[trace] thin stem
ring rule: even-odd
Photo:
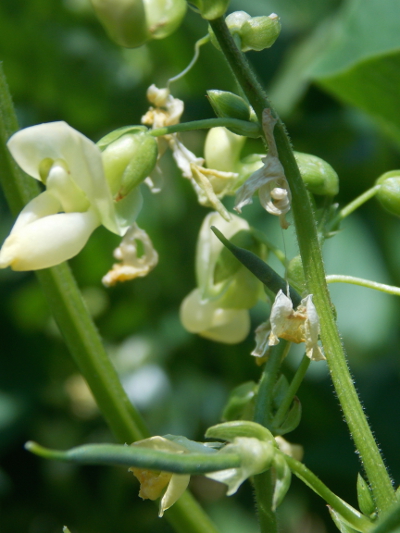
[[[257,506],[260,529],[260,533],[274,533],[278,531],[276,513],[272,510],[272,506],[274,487],[271,468],[269,470],[253,477],[253,484]]]
[[[169,79],[167,83],[167,87],[169,88],[171,83],[173,83],[177,81],[186,75],[196,63],[198,59],[200,52],[201,45],[202,46],[210,41],[210,36],[207,34],[195,43],[195,52],[193,58],[185,69],[177,75]]]
[[[273,427],[279,427],[283,422],[295,396],[303,380],[310,363],[310,359],[305,354],[291,382],[287,392],[274,417],[272,423]]]
[[[292,194],[292,207],[299,247],[309,293],[313,294],[313,298],[321,324],[321,337],[336,393],[343,410],[345,418],[369,480],[377,506],[380,511],[386,510],[396,502],[391,481],[359,400],[348,366],[333,312],[325,278],[325,274],[316,226],[308,195],[295,160],[289,139],[284,126],[277,116],[258,80],[243,54],[238,50],[224,21],[220,18],[209,22],[237,81],[246,95],[261,124],[263,110],[269,108],[278,121],[274,129],[274,134],[278,151]]]
[[[371,531],[373,525],[370,520],[337,496],[312,472],[302,463],[287,455],[283,455],[286,461],[293,473],[322,498],[334,509],[354,528],[358,531],[365,532]]]
[[[141,417],[129,400],[121,384],[114,368],[105,351],[98,333],[67,264],[36,272],[52,312],[73,358],[92,391],[98,405],[110,428],[120,442],[130,442],[147,437],[149,433]],[[0,181],[12,212],[16,215],[24,205],[39,193],[39,189],[34,179],[27,177],[14,162],[6,147],[6,142],[13,133],[18,130],[18,125],[5,77],[0,64]],[[166,517],[179,533],[217,533],[216,528],[190,494],[186,492],[173,507],[173,512],[166,513]]]
[[[257,137],[261,136],[261,131],[259,126],[256,122],[251,122],[238,119],[228,118],[213,118],[209,119],[206,119],[177,124],[160,128],[153,129],[148,131],[149,134],[155,137],[176,133],[198,130],[199,129],[208,129],[218,127],[234,128],[237,130],[242,131],[242,135],[253,137]]]
[[[351,214],[362,205],[367,201],[375,196],[381,186],[380,185],[376,185],[369,189],[356,198],[339,211],[336,217],[331,221],[330,226],[334,228],[345,218]]]
[[[398,287],[380,283],[373,281],[361,278],[345,275],[327,275],[326,278],[327,283],[345,283],[357,285],[376,290],[390,294],[400,296],[400,288]]]

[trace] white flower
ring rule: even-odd
[[[19,166],[29,175],[46,185],[46,190],[30,202],[21,212],[9,236],[4,243],[0,253],[0,269],[10,266],[15,270],[35,270],[53,266],[76,255],[81,250],[96,227],[102,224],[111,231],[123,236],[141,208],[141,197],[138,190],[118,204],[114,203],[104,173],[100,150],[94,143],[64,122],[55,122],[35,126],[22,130],[13,135],[8,143],[8,148]]]
[[[285,214],[290,210],[291,195],[289,186],[285,176],[283,167],[279,159],[273,132],[276,121],[272,116],[270,110],[266,109],[263,113],[263,129],[266,137],[269,150],[267,156],[262,160],[263,166],[251,175],[248,179],[238,190],[236,194],[235,210],[240,213],[243,206],[252,203],[252,197],[258,191],[260,202],[263,207],[272,215],[279,216],[281,227],[285,229],[289,226],[285,218]]]
[[[250,477],[261,473],[268,469],[271,464],[276,447],[272,441],[262,441],[256,438],[250,437],[236,437],[233,441],[222,448],[218,453],[231,453],[240,455],[241,461],[241,467],[233,468],[206,474],[207,477],[225,484],[228,486],[227,496],[229,496],[235,493],[243,482]]]
[[[175,474],[166,472],[154,471],[136,467],[129,468],[140,482],[140,489],[139,496],[143,499],[157,500],[161,495],[159,511],[159,516],[162,517],[164,512],[175,503],[184,492],[189,484],[190,478],[190,474]],[[186,448],[163,437],[158,436],[134,442],[131,446],[150,448],[155,450],[175,453],[180,454],[189,452]]]
[[[308,295],[306,298],[302,299],[300,305],[294,311],[292,301],[280,290],[277,295],[271,310],[270,322],[271,326],[271,330],[268,341],[270,346],[278,344],[280,338],[296,343],[305,342],[306,354],[309,358],[316,361],[325,359],[322,350],[318,344],[318,339],[320,327],[319,320],[315,307],[312,301],[312,295]]]
[[[152,244],[151,240],[145,231],[140,229],[135,222],[127,232],[118,248],[114,250],[114,257],[122,263],[115,263],[111,269],[102,279],[103,284],[108,287],[120,282],[146,276],[158,263],[158,255]],[[138,250],[138,241],[141,241],[141,249]]]

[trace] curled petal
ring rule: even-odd
[[[160,502],[159,517],[163,517],[164,511],[171,507],[182,495],[188,486],[190,479],[190,475],[183,475],[173,474],[171,478],[167,488]]]
[[[4,243],[0,253],[0,269],[9,266],[14,270],[21,271],[36,270],[54,266],[77,255],[86,243],[89,237],[96,227],[100,225],[100,219],[93,209],[84,213],[64,213],[47,216],[38,219],[24,226],[17,231],[11,233]]]

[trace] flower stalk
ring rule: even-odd
[[[129,400],[102,343],[98,332],[92,320],[68,265],[65,263],[58,266],[35,272],[54,317],[60,329],[71,355],[88,384],[109,427],[120,442],[130,442],[146,438],[149,433],[141,416]],[[0,169],[0,181],[11,210],[15,215],[40,192],[38,185],[31,178],[27,179],[24,174],[14,162],[6,147],[7,140],[19,129],[12,102],[4,74],[0,64]],[[189,493],[185,493],[170,512],[166,516],[178,533],[217,533],[215,526]]]
[[[363,410],[352,380],[335,320],[325,278],[322,256],[315,223],[308,195],[295,160],[291,146],[283,124],[279,119],[254,73],[243,54],[237,48],[223,19],[219,18],[210,23],[224,55],[236,79],[254,110],[261,125],[263,110],[270,108],[273,116],[278,119],[274,129],[274,135],[280,160],[291,189],[294,221],[308,289],[313,298],[321,324],[321,336],[333,383],[347,423],[369,481],[379,511],[386,511],[396,500],[391,481]]]

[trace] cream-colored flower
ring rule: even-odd
[[[159,516],[162,517],[164,512],[175,503],[184,492],[189,484],[190,478],[190,474],[175,474],[166,472],[154,471],[136,467],[131,467],[130,470],[140,482],[140,489],[139,496],[143,499],[155,500],[161,497],[159,511]],[[155,450],[180,454],[189,452],[186,448],[163,437],[158,436],[134,442],[131,446],[150,448]]]
[[[79,253],[96,227],[102,224],[111,231],[122,236],[133,222],[141,206],[141,196],[135,192],[118,205],[114,202],[104,173],[100,149],[90,140],[64,122],[53,122],[24,129],[13,135],[8,142],[8,148],[19,166],[29,175],[46,185],[46,190],[30,202],[21,212],[9,236],[4,243],[0,253],[0,269],[9,266],[15,270],[34,270],[50,267],[69,259]]]
[[[270,322],[271,330],[268,343],[271,346],[278,344],[280,338],[296,343],[305,342],[306,354],[310,359],[317,361],[325,359],[321,348],[319,347],[318,342],[320,327],[318,315],[315,307],[312,301],[312,295],[308,295],[306,298],[302,299],[300,305],[294,311],[292,301],[280,290],[277,295],[271,310]]]
[[[289,226],[285,218],[285,214],[290,210],[291,204],[291,192],[280,161],[273,133],[273,130],[277,120],[273,118],[269,109],[263,111],[263,128],[267,141],[269,151],[266,157],[262,160],[263,166],[251,175],[248,179],[238,190],[236,194],[235,210],[240,213],[243,206],[252,203],[252,197],[258,191],[260,202],[263,207],[272,215],[279,216],[281,227],[285,229]]]
[[[114,257],[121,262],[114,264],[112,268],[102,279],[103,284],[108,287],[114,285],[118,282],[126,281],[145,276],[158,264],[158,255],[149,237],[145,231],[140,229],[135,222],[127,232],[118,248],[114,250]]]

